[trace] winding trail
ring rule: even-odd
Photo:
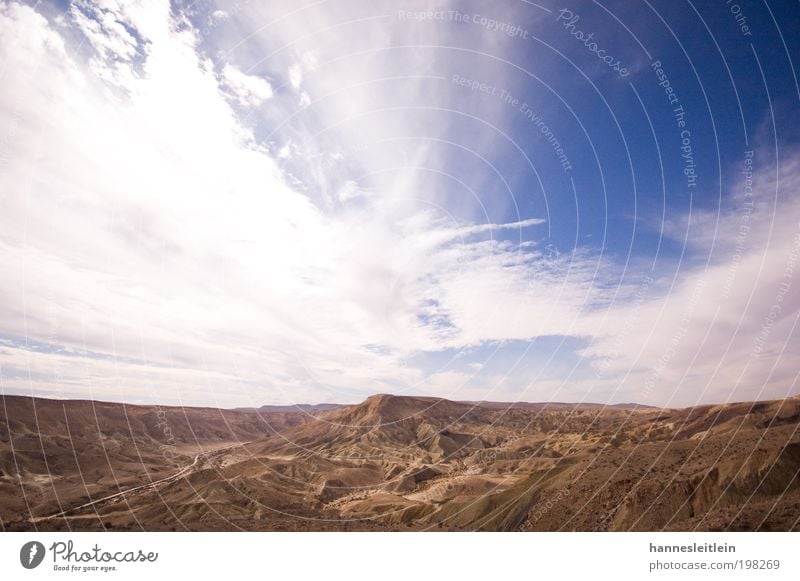
[[[251,442],[243,442],[228,446],[198,453],[194,457],[192,463],[185,466],[176,472],[158,480],[135,486],[126,490],[102,497],[80,505],[68,508],[59,512],[47,515],[32,517],[27,521],[34,523],[60,518],[76,518],[83,515],[73,515],[69,514],[87,508],[95,506],[133,494],[154,490],[164,484],[173,482],[183,477],[201,464],[201,459],[209,460],[214,456],[234,448],[244,446]]]

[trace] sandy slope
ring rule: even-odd
[[[633,406],[618,407],[528,404],[514,406],[380,395],[359,404],[273,419],[273,429],[265,430],[261,418],[216,410],[191,410],[173,418],[187,446],[184,459],[166,470],[151,453],[138,467],[162,474],[163,482],[142,488],[141,477],[134,483],[136,461],[122,443],[110,464],[98,461],[93,469],[107,491],[127,490],[107,481],[111,467],[140,488],[103,502],[35,523],[38,528],[185,530],[718,530],[797,530],[800,513],[800,403],[798,399],[665,410]],[[14,486],[19,473],[26,489],[38,493],[35,515],[47,515],[49,495],[67,499],[67,508],[79,507],[73,461],[65,461],[51,480],[40,467],[18,471],[5,451],[2,486]],[[41,439],[54,462],[70,452],[55,416],[46,423],[51,434]],[[7,528],[33,528],[34,524],[19,517],[26,512],[8,501],[2,514]],[[226,444],[226,449],[197,458],[188,448],[203,441],[206,446]],[[144,432],[142,442],[157,440],[142,408],[137,430]],[[14,442],[34,438],[28,427],[9,422]],[[85,434],[75,447],[85,447],[78,460],[98,454]],[[119,429],[108,439],[119,443],[132,435]],[[34,452],[18,452],[16,458],[38,457]],[[230,432],[219,433],[221,420]]]

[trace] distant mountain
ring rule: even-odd
[[[584,403],[556,402],[514,402],[482,401],[462,401],[450,402],[495,409],[506,409],[511,408],[520,409],[560,411],[569,410],[582,410],[607,408],[624,409],[657,409],[657,407],[634,403],[603,404],[590,402]],[[315,404],[265,405],[257,408],[253,407],[247,407],[235,408],[235,411],[259,411],[272,413],[297,411],[311,413],[352,406],[346,404],[322,403]],[[433,402],[450,401],[439,398],[423,396],[397,396],[386,394],[378,394],[369,397],[366,401],[371,401],[377,398],[402,398],[409,401],[424,402]]]
[[[606,408],[623,409],[659,409],[655,407],[636,403],[603,404],[588,402],[515,402],[484,401],[465,401],[461,403],[496,409],[518,409],[541,410],[557,411],[580,410],[594,410]]]
[[[95,497],[145,483],[172,473],[192,460],[200,452],[262,439],[307,420],[308,414],[297,412],[247,412],[207,408],[124,404],[82,400],[60,400],[8,395],[0,397],[0,531],[11,521],[27,518],[29,510],[37,514],[50,512],[61,506],[79,504]]]
[[[549,403],[456,402],[434,397],[411,397],[380,394],[352,406],[267,406],[267,411],[240,411],[4,398],[0,423],[0,523],[5,530],[247,530],[579,530],[583,531],[736,530],[798,530],[800,522],[800,401],[796,398],[666,409],[626,404],[616,405]]]
[[[268,413],[287,412],[294,412],[311,413],[339,408],[343,404],[327,403],[322,403],[318,404],[299,404],[277,405],[264,405],[257,408],[247,407],[235,408],[235,411],[244,411],[251,412],[255,411]]]

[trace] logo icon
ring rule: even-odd
[[[37,541],[32,541],[24,544],[20,551],[20,561],[23,567],[27,569],[33,569],[40,565],[45,556],[45,548],[43,544]]]

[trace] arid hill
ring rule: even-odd
[[[7,529],[78,530],[483,530],[800,530],[800,403],[798,399],[705,406],[676,410],[632,405],[510,404],[376,395],[359,404],[296,413],[160,408],[186,452],[173,463],[159,463],[160,432],[153,420],[154,408],[85,402],[34,402],[50,411],[46,421],[32,422],[29,408],[22,423],[11,413],[0,420],[3,460],[0,484],[5,492],[20,491],[36,499],[29,514],[25,502],[5,500],[0,513]],[[68,430],[62,415],[81,412],[82,430]],[[101,405],[102,414],[94,417],[91,405]],[[136,419],[127,430],[126,414]],[[135,451],[146,450],[141,462]],[[15,453],[9,451],[9,430]]]
[[[272,413],[240,412],[217,409],[126,405],[115,403],[73,400],[66,401],[16,396],[1,396],[0,401],[0,524],[5,526],[10,522],[33,515],[53,512],[172,474],[187,464],[199,453],[261,438],[305,421],[306,414],[295,412]]]

